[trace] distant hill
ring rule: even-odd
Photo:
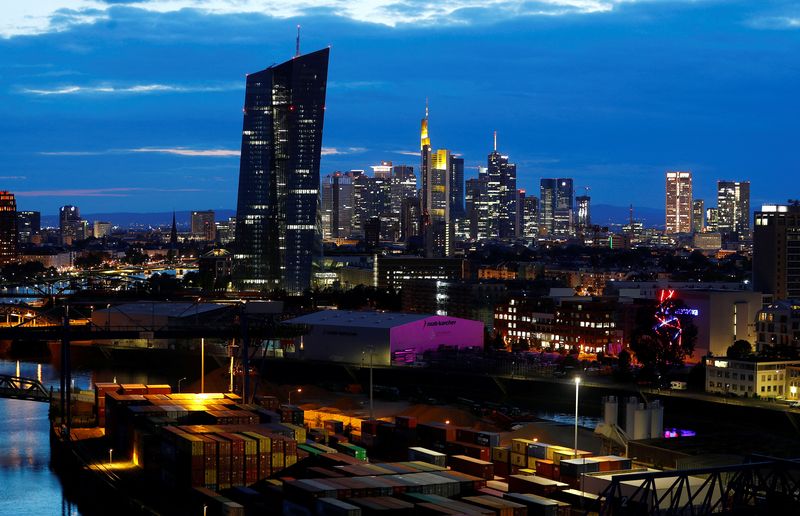
[[[117,226],[126,227],[146,225],[152,227],[170,225],[172,220],[172,211],[168,212],[148,213],[121,212],[117,213],[92,213],[82,215],[85,219],[91,222],[98,220],[110,222]],[[619,225],[626,224],[629,219],[629,208],[604,204],[592,204],[591,209],[592,223],[598,225]],[[664,225],[665,214],[663,209],[659,209],[640,207],[634,207],[634,219],[644,221],[645,227],[660,227]],[[176,218],[179,228],[187,229],[190,223],[191,211],[176,211]],[[215,211],[215,217],[219,222],[235,215],[235,209],[220,209]],[[43,215],[41,222],[43,227],[54,227],[58,225],[58,215]]]
[[[171,225],[172,219],[172,211],[167,212],[149,213],[118,212],[120,213],[96,213],[82,214],[83,218],[91,222],[96,221],[104,221],[112,223],[113,225],[127,228],[134,226],[158,226]],[[179,228],[188,229],[190,225],[191,215],[191,211],[176,211],[175,214],[177,224]],[[40,224],[44,227],[57,227],[59,223],[57,215],[42,215]],[[230,217],[235,216],[235,210],[227,209],[215,210],[215,218],[219,221],[226,220]]]
[[[601,204],[591,204],[591,219],[593,224],[602,226],[606,225],[615,224],[623,225],[628,223],[630,216],[629,207],[624,207]],[[634,220],[642,221],[645,227],[663,227],[665,219],[665,209],[660,209],[634,206],[633,213]]]

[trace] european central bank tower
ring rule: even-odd
[[[300,293],[311,287],[314,264],[321,258],[321,235],[318,218],[319,175],[329,53],[328,48],[300,56],[247,76],[243,123],[236,223],[234,280],[239,290],[284,290],[290,293]]]

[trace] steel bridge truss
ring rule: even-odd
[[[5,398],[10,398],[44,402],[50,402],[51,398],[51,394],[47,391],[40,381],[33,379],[21,377],[5,375],[0,375],[0,397]]]
[[[670,516],[725,514],[800,514],[800,462],[768,458],[759,458],[745,464],[685,470],[634,473],[613,476],[610,485],[601,493],[602,505],[600,515],[605,516],[659,515]]]

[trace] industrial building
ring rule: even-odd
[[[786,397],[791,394],[790,399],[796,399],[798,378],[797,371],[800,361],[769,361],[750,359],[731,359],[723,357],[708,360],[706,364],[706,392],[750,397],[755,396],[766,398]]]
[[[288,324],[306,325],[309,329],[307,334],[299,338],[296,347],[303,357],[309,359],[348,363],[367,364],[370,360],[370,352],[373,365],[389,366],[413,362],[426,351],[434,351],[442,347],[463,349],[482,347],[484,326],[482,322],[459,318],[426,314],[411,314],[387,312],[370,312],[335,310],[325,310],[287,320]]]

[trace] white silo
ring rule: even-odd
[[[604,423],[608,425],[616,425],[618,422],[618,401],[616,396],[608,396],[603,398],[604,406]]]
[[[664,408],[660,402],[660,400],[653,400],[649,405],[651,415],[650,426],[650,438],[659,438],[663,437],[663,426]]]

